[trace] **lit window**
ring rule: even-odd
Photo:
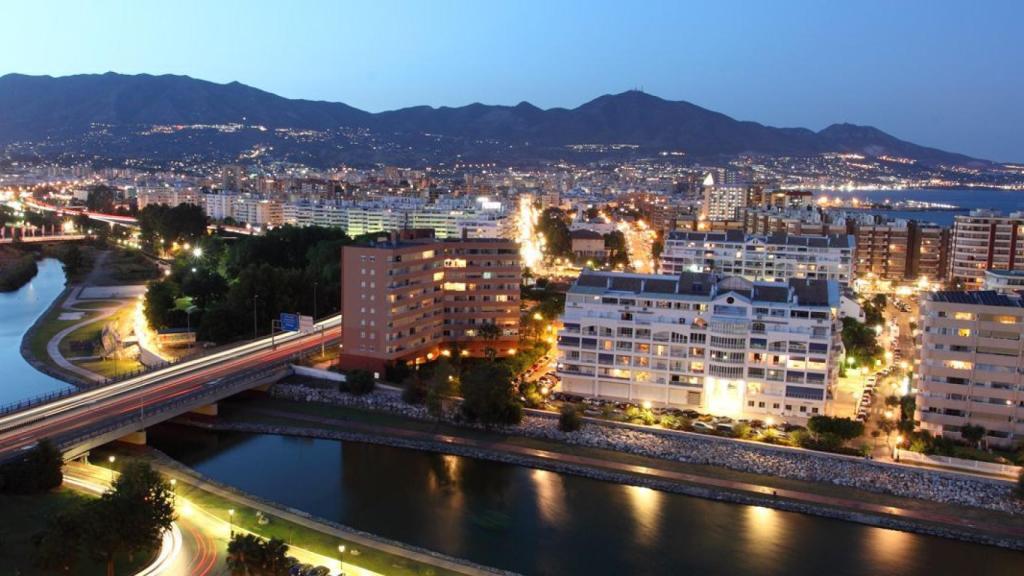
[[[954,312],[954,319],[959,320],[973,320],[974,316],[971,312]]]
[[[958,330],[958,336],[963,337],[970,337],[971,333],[971,330],[966,328],[962,328]]]

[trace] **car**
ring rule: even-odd
[[[716,427],[709,423],[700,421],[694,421],[692,425],[695,430],[702,431],[714,431]]]
[[[723,422],[719,422],[715,427],[715,431],[727,432],[732,433],[735,429],[733,423]]]
[[[690,409],[685,409],[682,411],[685,416],[692,419],[695,419],[700,417],[700,413],[694,410]]]

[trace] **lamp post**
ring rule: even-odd
[[[111,479],[111,483],[113,486],[114,480],[114,466],[113,466],[116,460],[116,458],[113,454],[108,457],[108,462],[110,463]]]
[[[343,543],[338,546],[339,555],[339,559],[340,569],[339,576],[344,576],[345,573],[344,568],[344,552],[346,551],[346,547]]]
[[[230,509],[228,510],[229,520],[229,534],[232,538],[234,536],[233,525],[233,517],[235,513],[235,509]]]

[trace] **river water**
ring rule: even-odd
[[[21,356],[20,349],[22,339],[25,333],[65,288],[65,277],[61,263],[54,259],[44,259],[38,263],[38,274],[27,284],[15,292],[0,293],[0,368],[2,372],[0,379],[0,406],[68,388],[67,384],[38,371]]]
[[[999,549],[764,508],[723,503],[489,461],[360,443],[253,434],[203,431],[169,425],[150,430],[149,443],[212,478],[285,505],[376,534],[500,568],[538,575],[602,574],[857,575],[1022,574],[1024,554]]]

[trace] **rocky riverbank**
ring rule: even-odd
[[[580,431],[565,433],[557,429],[557,415],[542,415],[534,412],[525,416],[520,426],[505,428],[503,432],[571,444],[618,451],[680,462],[718,466],[740,471],[843,486],[903,497],[983,508],[1011,514],[1024,514],[1024,502],[1012,495],[1012,483],[943,471],[912,468],[852,457],[740,441],[695,433],[651,429],[590,420]],[[432,420],[423,407],[404,404],[396,392],[379,390],[364,396],[354,396],[331,389],[279,384],[270,389],[273,396],[294,400],[319,402],[381,411],[424,420]]]

